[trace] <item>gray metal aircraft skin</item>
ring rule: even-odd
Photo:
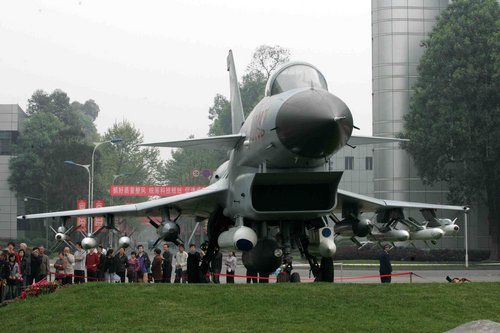
[[[327,222],[332,217],[339,226],[337,235],[357,237],[372,234],[372,227],[359,217],[362,211],[378,211],[382,213],[407,207],[432,211],[436,209],[463,210],[461,206],[439,205],[382,200],[344,191],[337,188],[343,172],[328,170],[329,158],[345,145],[396,142],[400,140],[390,138],[353,136],[353,117],[347,105],[339,98],[329,92],[325,78],[317,68],[305,62],[294,62],[286,64],[272,75],[267,83],[265,95],[245,120],[231,50],[228,56],[228,69],[230,78],[232,125],[233,135],[147,144],[143,146],[209,149],[223,149],[229,151],[229,159],[216,170],[209,186],[199,191],[136,204],[26,215],[17,218],[26,219],[60,217],[66,219],[73,216],[105,216],[109,224],[116,215],[162,216],[161,224],[151,222],[158,230],[159,240],[176,242],[178,226],[171,213],[194,216],[200,219],[208,219],[209,245],[203,264],[204,271],[217,248],[233,248],[245,251],[244,264],[261,272],[271,272],[279,266],[292,247],[297,246],[308,259],[315,276],[327,275],[326,280],[330,280],[328,267],[322,272],[316,258],[331,258],[335,252],[334,231]],[[387,219],[386,235],[392,228]],[[330,214],[341,211],[340,218]]]

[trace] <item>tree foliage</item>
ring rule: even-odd
[[[44,201],[48,209],[74,209],[76,198],[86,198],[88,191],[88,176],[84,168],[78,168],[62,163],[66,160],[81,161],[90,161],[91,143],[97,133],[94,125],[88,116],[71,107],[70,100],[66,93],[60,90],[56,90],[50,94],[38,89],[28,101],[27,113],[29,116],[14,148],[15,155],[10,161],[9,167],[11,172],[8,182],[19,198],[27,196],[38,198]],[[30,200],[26,205],[30,206]]]
[[[252,56],[251,63],[247,67],[247,73],[257,72],[263,74],[266,80],[271,76],[272,72],[278,68],[281,65],[289,61],[290,54],[289,50],[278,45],[272,46],[262,45],[257,47]]]
[[[423,179],[430,184],[439,181],[447,181],[450,188],[450,199],[457,203],[469,203],[475,200],[483,200],[489,208],[490,224],[490,233],[498,229],[498,218],[500,211],[500,93],[500,14],[499,5],[496,0],[458,0],[451,3],[438,20],[432,33],[423,44],[427,48],[419,64],[419,79],[414,87],[415,93],[411,101],[411,111],[405,118],[406,124],[402,135],[411,141],[403,145],[413,158]],[[498,236],[493,242],[498,246]]]
[[[94,198],[99,199],[105,199],[107,204],[111,203],[116,204],[130,202],[137,202],[144,201],[148,197],[117,197],[111,198],[109,192],[111,184],[144,185],[156,185],[161,183],[161,170],[163,167],[163,162],[160,157],[160,153],[158,148],[151,148],[139,147],[144,141],[143,134],[129,122],[125,120],[119,123],[115,123],[106,132],[101,139],[101,142],[109,141],[118,138],[124,141],[114,144],[109,143],[99,146],[96,151],[94,165],[95,178],[94,181]]]

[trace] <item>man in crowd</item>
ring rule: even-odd
[[[380,275],[390,275],[392,272],[392,266],[390,261],[390,257],[388,251],[389,251],[391,247],[389,244],[385,244],[387,245],[384,245],[384,251],[381,256],[380,259]],[[391,276],[381,276],[381,282],[384,283],[391,283]]]
[[[162,253],[163,259],[163,268],[162,266],[163,275],[162,277],[163,283],[170,283],[171,281],[172,265],[172,259],[173,255],[172,254],[169,250],[169,246],[166,242],[163,246],[163,255]]]
[[[99,257],[99,259],[97,267],[97,281],[99,281],[101,282],[105,280],[105,270],[106,254],[104,250],[103,246],[99,245],[98,247],[97,254]]]
[[[175,283],[180,283],[182,278],[182,283],[186,283],[187,277],[187,262],[188,254],[184,251],[185,249],[183,244],[180,244],[178,248],[178,252],[177,252],[174,257],[176,270],[175,268]]]
[[[45,249],[43,245],[39,245],[39,255],[41,258],[41,260],[39,272],[39,276],[37,282],[45,278],[49,279],[51,277],[47,276],[50,274],[50,261],[49,257],[45,254]]]
[[[144,250],[144,246],[139,244],[138,249],[138,257],[137,257],[139,264],[138,281],[141,281],[141,278],[144,283],[148,283],[148,273],[150,266],[151,262],[148,255]]]
[[[213,273],[212,280],[214,284],[219,284],[220,282],[220,275],[222,268],[222,264],[223,256],[219,248],[217,246],[215,254],[212,259],[210,263],[211,269],[212,275]]]
[[[32,284],[34,279],[36,283],[37,282],[41,280],[41,276],[40,271],[42,264],[42,255],[40,255],[40,251],[38,247],[34,247],[32,250],[31,255],[30,268],[31,266],[31,274],[29,279],[28,284]]]
[[[81,242],[77,242],[76,245],[76,250],[74,254],[74,258],[75,262],[74,267],[74,273],[75,275],[74,280],[74,284],[85,283],[85,264],[86,254],[82,247]]]
[[[85,266],[87,270],[88,282],[93,282],[97,281],[97,268],[99,264],[100,259],[94,248],[92,248],[87,255],[85,261]]]
[[[187,269],[188,283],[199,283],[200,281],[200,269],[199,265],[200,263],[201,257],[200,253],[196,251],[196,245],[194,244],[190,244],[190,250],[188,254],[187,265]]]

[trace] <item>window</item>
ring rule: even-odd
[[[354,166],[354,157],[352,156],[346,156],[345,159],[345,170],[352,170]]]
[[[11,155],[12,153],[12,144],[16,143],[18,134],[18,132],[14,131],[0,131],[0,155]]]
[[[373,168],[373,157],[370,156],[365,158],[365,169],[368,170],[372,170]]]

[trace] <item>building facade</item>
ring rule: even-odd
[[[18,203],[15,192],[11,191],[8,183],[8,179],[10,174],[9,167],[9,161],[13,154],[12,146],[16,142],[23,125],[23,123],[27,116],[19,106],[14,104],[0,104],[0,238],[5,239],[16,239],[18,236],[17,227]]]

